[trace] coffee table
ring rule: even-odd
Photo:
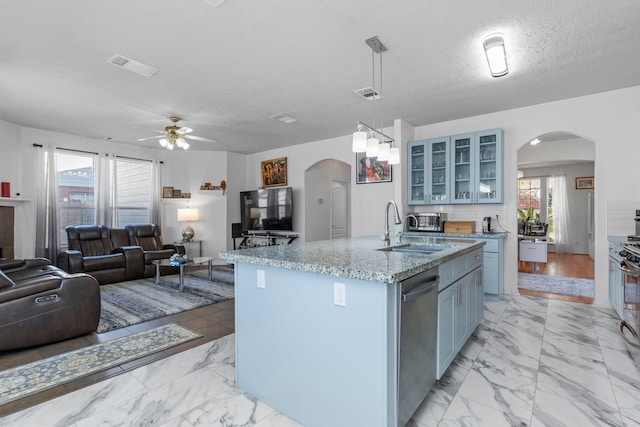
[[[208,270],[208,279],[212,281],[212,267],[215,257],[195,257],[186,262],[177,263],[172,261],[168,259],[156,260],[152,261],[156,268],[156,275],[155,284],[158,285],[160,280],[160,266],[175,266],[179,267],[179,291],[183,293],[184,285],[184,268],[188,266],[200,265],[207,264]]]

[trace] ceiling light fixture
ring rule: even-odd
[[[380,130],[375,129],[376,121],[376,113],[375,104],[373,104],[373,127],[359,121],[357,124],[357,131],[353,133],[352,148],[352,152],[365,152],[367,157],[376,157],[381,161],[387,161],[391,164],[398,164],[400,161],[399,147],[395,147],[395,140],[382,132],[382,55],[387,49],[380,41],[376,35],[364,41],[371,48],[372,54],[372,78],[373,84],[370,92],[374,95],[367,98],[372,102],[379,101],[379,122]],[[379,91],[375,87],[375,54],[379,54],[380,82]]]
[[[530,140],[530,145],[534,146],[539,144],[542,141],[537,138],[536,138],[531,141]]]
[[[489,36],[484,40],[483,45],[490,70],[492,77],[501,77],[509,73],[506,52],[503,35],[498,34],[494,34]]]

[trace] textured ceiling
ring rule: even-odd
[[[372,105],[351,92],[372,84],[371,50],[363,41],[376,34],[389,50],[383,54],[383,126],[390,126],[396,117],[417,126],[609,90],[640,85],[640,2],[636,0],[542,0],[534,1],[490,0],[479,2],[456,0],[425,1],[421,0],[229,0],[218,9],[201,0],[125,0],[91,1],[0,0],[4,17],[0,32],[0,118],[19,125],[155,147],[157,141],[136,142],[169,124],[168,116],[177,114],[196,135],[219,140],[217,144],[193,142],[193,148],[250,153],[349,134],[359,120],[373,125]],[[511,71],[505,78],[490,78],[482,48],[482,39],[493,32],[503,32]],[[107,59],[117,53],[160,69],[151,79],[130,73],[107,63]],[[300,119],[291,126],[268,118],[280,112]]]

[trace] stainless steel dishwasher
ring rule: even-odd
[[[405,426],[418,407],[424,399],[435,382],[436,372],[437,316],[437,294],[439,277],[437,268],[433,268],[401,282],[399,362],[398,407],[398,426]]]

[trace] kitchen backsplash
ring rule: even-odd
[[[517,232],[517,211],[507,213],[507,211],[504,204],[489,204],[485,205],[477,204],[472,205],[449,205],[427,206],[413,206],[403,214],[410,212],[432,212],[447,213],[447,221],[476,221],[476,231],[481,231],[483,218],[488,216],[495,218],[496,214],[499,215],[499,224],[508,231]],[[498,225],[497,231],[503,231]],[[511,225],[512,230],[508,229]]]
[[[634,221],[636,209],[640,209],[640,201],[629,202],[629,201],[623,202],[609,202],[607,205],[607,236],[625,236],[635,234],[635,221]]]

